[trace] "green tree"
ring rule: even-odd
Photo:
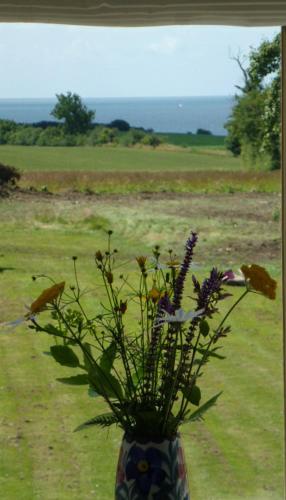
[[[244,67],[240,57],[234,58],[242,71],[244,80],[243,86],[236,86],[241,93],[235,97],[235,104],[226,126],[228,133],[226,144],[229,150],[236,156],[241,153],[247,165],[264,164],[271,169],[276,169],[280,167],[280,69],[281,62],[280,41],[280,34],[272,40],[263,41],[257,49],[252,49],[249,55],[248,68]]]
[[[95,112],[88,110],[86,106],[82,102],[80,96],[74,93],[68,92],[65,94],[56,94],[58,101],[51,113],[51,115],[60,120],[64,119],[65,132],[69,134],[75,134],[84,133],[91,128],[92,122],[95,116]]]

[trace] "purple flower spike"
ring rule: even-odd
[[[214,267],[211,271],[209,278],[205,279],[200,289],[197,290],[198,296],[197,300],[198,308],[205,308],[206,312],[210,314],[215,311],[212,306],[212,302],[214,299],[219,300],[221,297],[221,288],[223,283],[224,273],[220,272]]]
[[[159,316],[162,312],[164,313],[166,312],[170,314],[173,314],[174,310],[174,308],[172,304],[168,295],[166,294],[159,300],[158,305],[158,310]]]
[[[175,310],[180,308],[182,299],[185,280],[192,261],[194,248],[197,242],[198,238],[197,234],[194,232],[192,232],[191,235],[187,241],[186,246],[186,251],[184,259],[178,276],[176,280],[174,291],[174,297],[173,302]]]

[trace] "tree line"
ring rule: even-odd
[[[240,67],[244,83],[240,86],[236,86],[240,93],[235,96],[235,103],[230,117],[225,127],[228,133],[226,140],[227,148],[236,156],[241,155],[246,165],[250,167],[258,167],[273,170],[280,168],[280,137],[281,131],[280,120],[281,90],[281,80],[280,76],[281,64],[280,35],[276,35],[272,40],[264,40],[257,49],[251,49],[248,59],[248,64],[246,68],[244,62],[240,56],[234,58]]]
[[[161,139],[151,130],[147,131],[143,129],[133,128],[124,120],[120,119],[113,120],[110,124],[106,125],[94,124],[95,112],[87,108],[83,103],[79,95],[75,93],[68,92],[65,94],[56,94],[57,102],[52,111],[51,115],[61,122],[53,122],[45,121],[30,125],[17,123],[11,120],[0,120],[0,144],[24,145],[29,146],[94,146],[112,143],[113,145],[131,146],[139,144],[155,147],[161,143]]]

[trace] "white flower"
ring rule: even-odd
[[[196,317],[201,316],[205,309],[201,309],[197,311],[193,311],[185,312],[182,308],[175,310],[174,314],[170,314],[166,312],[159,318],[158,317],[157,323],[165,323],[163,322],[172,323],[183,323],[188,321],[191,320]]]

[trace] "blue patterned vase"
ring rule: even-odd
[[[184,455],[179,435],[172,440],[166,439],[158,441],[155,440],[133,439],[124,436],[119,455],[115,491],[115,500],[190,500]]]

